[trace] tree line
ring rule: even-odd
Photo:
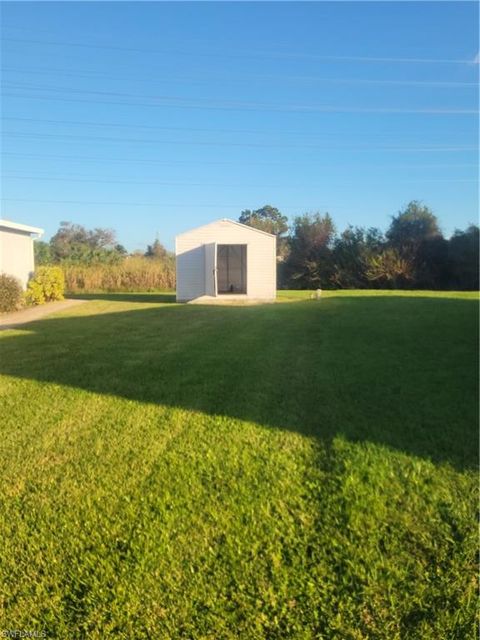
[[[157,238],[147,247],[146,251],[135,251],[129,254],[124,246],[118,243],[115,231],[111,229],[99,228],[90,230],[81,225],[63,221],[50,242],[36,241],[34,245],[37,265],[59,265],[62,269],[65,278],[66,290],[70,292],[135,291],[171,290],[175,288],[175,260],[173,254],[167,250]]]
[[[473,224],[462,230],[456,230],[448,239],[442,234],[437,217],[428,207],[414,200],[393,217],[385,234],[377,228],[349,226],[339,233],[329,213],[304,214],[294,217],[292,222],[276,208],[268,205],[256,210],[243,210],[238,218],[241,223],[275,234],[277,239],[278,283],[281,288],[303,289],[330,288],[384,288],[477,290],[479,285],[479,227]],[[111,276],[107,271],[109,266],[115,266],[116,277],[136,284],[145,281],[145,286],[152,287],[154,282],[174,283],[174,257],[157,238],[143,251],[128,252],[117,240],[115,232],[111,229],[98,228],[91,230],[70,222],[62,222],[58,230],[49,242],[35,241],[36,264],[59,264],[74,277],[81,273],[80,280],[85,280],[86,268],[103,267],[102,282]]]
[[[385,234],[380,229],[349,226],[338,233],[331,215],[318,213],[296,216],[291,223],[277,208],[267,205],[257,210],[244,210],[238,220],[246,224],[277,235],[277,257],[279,269],[279,285],[283,288],[303,289],[330,288],[383,288],[477,290],[479,285],[479,226],[472,224],[464,230],[456,230],[450,238],[446,238],[441,231],[437,217],[428,207],[417,201],[412,201],[396,215],[392,216],[390,224]]]
[[[79,264],[83,265],[116,264],[121,262],[127,257],[143,257],[162,260],[171,259],[174,255],[166,250],[157,237],[145,252],[139,251],[128,252],[124,246],[117,241],[116,233],[113,229],[103,228],[97,228],[90,230],[81,225],[63,221],[54,235],[49,242],[41,241],[35,241],[35,263],[40,265],[51,264]]]

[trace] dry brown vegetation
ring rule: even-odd
[[[116,264],[95,264],[91,265],[79,264],[61,264],[64,271],[67,291],[71,293],[105,291],[140,291],[167,290],[175,288],[175,267],[173,259],[155,260],[142,257],[129,257]]]

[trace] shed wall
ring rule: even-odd
[[[219,221],[177,236],[176,241],[177,297],[179,301],[191,300],[206,294],[206,281],[205,254],[204,246],[214,242],[218,244],[247,244],[247,298],[271,300],[276,297],[276,238],[227,221]]]

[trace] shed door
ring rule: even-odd
[[[205,252],[205,295],[212,296],[217,296],[217,245],[214,241],[213,243],[204,244]]]
[[[247,244],[219,244],[217,248],[217,292],[219,295],[228,294],[246,294],[247,274]]]

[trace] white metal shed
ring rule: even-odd
[[[276,236],[229,219],[222,219],[177,235],[176,240],[176,267],[177,301],[183,302],[201,299],[215,301],[242,300],[247,301],[270,301],[276,298]]]
[[[21,284],[25,288],[34,270],[34,255],[33,240],[34,236],[40,237],[43,233],[43,229],[38,228],[2,219],[0,222],[0,273],[5,273],[13,276],[20,280]]]

